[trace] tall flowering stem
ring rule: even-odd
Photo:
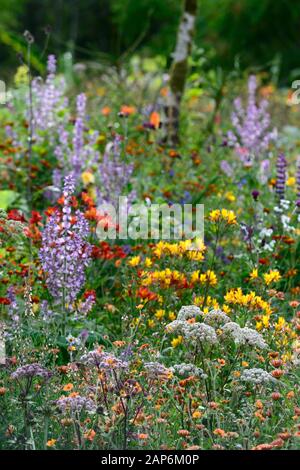
[[[79,210],[72,214],[72,202],[71,197],[75,189],[75,184],[74,175],[66,176],[64,181],[63,198],[63,206],[61,211],[57,210],[49,219],[42,236],[42,246],[39,254],[43,269],[46,274],[46,283],[48,288],[56,303],[61,305],[64,316],[63,323],[63,331],[65,330],[66,316],[67,309],[72,310],[74,301],[85,282],[85,269],[89,265],[91,257],[91,245],[85,240],[89,234],[89,226],[87,221]]]
[[[276,194],[279,200],[280,200],[284,199],[285,189],[286,180],[286,176],[287,162],[285,157],[283,154],[279,154],[276,165],[277,172],[276,183],[276,189],[275,187]]]
[[[270,130],[270,115],[267,110],[268,106],[268,102],[266,100],[262,100],[258,105],[256,102],[256,96],[257,84],[256,77],[253,75],[249,77],[248,84],[248,102],[245,108],[243,106],[241,98],[236,98],[234,102],[234,110],[231,117],[234,130],[228,133],[229,144],[241,150],[247,151],[252,156],[257,159],[260,155],[266,151],[271,141],[275,140],[277,137],[277,133],[276,129]]]
[[[107,147],[102,162],[99,167],[99,172],[101,185],[97,193],[99,203],[111,203],[117,206],[119,197],[125,194],[125,191],[130,182],[134,168],[132,164],[129,164],[122,160],[121,153],[121,136],[116,135],[113,142]],[[134,190],[127,195],[129,202],[132,202],[135,196]]]
[[[298,157],[297,166],[296,174],[297,192],[297,199],[296,203],[298,210],[299,213],[300,211],[300,157]]]

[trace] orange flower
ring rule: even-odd
[[[219,404],[215,402],[209,402],[208,405],[208,407],[215,410],[216,409],[219,407]]]
[[[159,113],[158,113],[154,111],[154,112],[151,113],[150,118],[150,124],[156,129],[158,129],[160,125],[160,117]]]
[[[104,116],[108,116],[111,112],[111,108],[108,106],[106,106],[102,108],[101,113]]]
[[[146,440],[150,437],[148,436],[150,435],[141,433],[137,435],[138,439],[142,440]]]
[[[56,439],[51,439],[47,441],[47,447],[53,447],[56,443]]]
[[[124,105],[120,107],[122,108],[121,109],[120,111],[123,115],[128,116],[135,113],[136,112],[136,108],[134,106],[130,106]]]
[[[254,450],[258,450],[256,451],[265,450],[270,450],[274,447],[270,444],[264,443],[266,444],[261,444],[251,449]]]
[[[219,428],[217,428],[213,431],[213,435],[214,434],[223,438],[224,437],[226,436],[226,432],[223,430]]]
[[[277,370],[273,370],[271,373],[271,375],[275,378],[280,378],[284,373],[284,371],[280,369],[276,369]]]
[[[271,394],[272,400],[276,401],[280,400],[281,396],[282,397],[280,393],[278,392],[274,392]]]
[[[86,439],[91,442],[94,440],[96,433],[92,428],[91,430],[90,430],[86,433],[84,435],[85,439]]]
[[[63,391],[69,392],[70,391],[74,388],[73,384],[71,383],[66,384],[63,388]]]
[[[183,437],[188,437],[190,434],[191,433],[187,430],[186,430],[182,429],[184,430],[180,430],[176,433],[180,436]]]

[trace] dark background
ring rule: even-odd
[[[16,54],[25,50],[22,33],[26,29],[31,31],[35,38],[33,53],[42,70],[44,60],[41,56],[45,45],[45,27],[49,25],[52,29],[47,50],[59,54],[69,51],[73,52],[75,61],[87,61],[117,63],[122,55],[128,57],[135,51],[148,56],[160,54],[169,57],[176,41],[176,31],[182,7],[182,0],[0,0],[0,49],[1,73],[7,75],[17,67]],[[197,47],[204,48],[211,60],[226,69],[232,68],[235,61],[239,61],[242,68],[255,67],[269,69],[275,66],[279,68],[280,83],[286,83],[300,73],[300,0],[199,0],[199,7],[195,43]]]

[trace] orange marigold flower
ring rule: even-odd
[[[280,400],[281,397],[282,399],[282,395],[278,392],[274,392],[271,394],[272,400],[276,401]]]
[[[92,428],[91,430],[90,430],[86,433],[84,435],[85,439],[86,439],[91,442],[94,440],[96,433]]]
[[[71,391],[74,387],[72,383],[70,383],[66,384],[63,388],[63,391],[67,391],[65,392]]]
[[[284,373],[284,371],[280,369],[276,369],[277,370],[273,370],[271,373],[271,375],[275,378],[280,378]]]
[[[56,443],[57,440],[55,439],[51,439],[47,441],[47,447],[53,447]]]
[[[190,433],[188,430],[181,429],[183,430],[180,430],[176,433],[180,436],[183,437],[187,437],[191,434]]]
[[[213,432],[213,434],[214,434],[223,438],[224,437],[226,436],[226,432],[220,428],[216,428]]]
[[[141,433],[137,435],[138,439],[143,440],[147,440],[149,437],[149,435],[144,433]]]
[[[121,108],[120,112],[126,116],[128,116],[135,113],[136,112],[136,108],[133,106],[131,106],[123,105]]]
[[[251,449],[254,450],[258,451],[265,450],[270,450],[274,447],[270,444],[264,443],[266,444],[261,444]]]
[[[111,112],[111,108],[108,106],[106,106],[101,109],[101,114],[104,116],[108,116]]]

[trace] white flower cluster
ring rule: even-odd
[[[207,314],[206,314],[203,322],[212,326],[219,326],[231,322],[230,318],[222,311],[220,310],[212,310]]]
[[[171,371],[175,374],[186,377],[191,376],[192,376],[204,378],[208,377],[204,373],[202,369],[190,363],[182,363],[180,364],[175,364],[172,368],[171,366]]]
[[[149,377],[154,379],[161,378],[170,378],[172,375],[172,370],[167,368],[162,364],[158,362],[147,362],[149,363],[144,363],[144,366],[147,372]]]
[[[277,381],[272,377],[273,376],[263,369],[259,368],[251,368],[253,369],[248,369],[244,370],[240,378],[242,382],[243,381],[249,383],[256,384],[254,385],[259,385],[271,383]]]
[[[166,328],[168,333],[173,333],[175,332],[182,335],[185,339],[195,345],[199,340],[202,343],[214,344],[217,343],[217,336],[215,330],[210,326],[204,323],[197,322],[193,323],[190,323],[186,321],[177,319],[169,324]]]
[[[210,326],[204,323],[194,323],[190,324],[188,322],[183,330],[183,334],[185,338],[193,343],[202,342],[200,343],[216,344],[218,340],[217,341],[217,336],[215,330]]]
[[[182,306],[178,314],[177,319],[180,320],[187,320],[191,318],[196,318],[196,316],[200,316],[204,314],[203,313],[198,306],[190,305],[188,306]]]
[[[228,336],[233,339],[236,344],[241,345],[248,345],[253,347],[257,347],[261,349],[266,349],[267,345],[263,338],[261,334],[256,331],[252,329],[247,327],[241,328],[237,323],[233,322],[229,322],[222,326],[223,336]]]

